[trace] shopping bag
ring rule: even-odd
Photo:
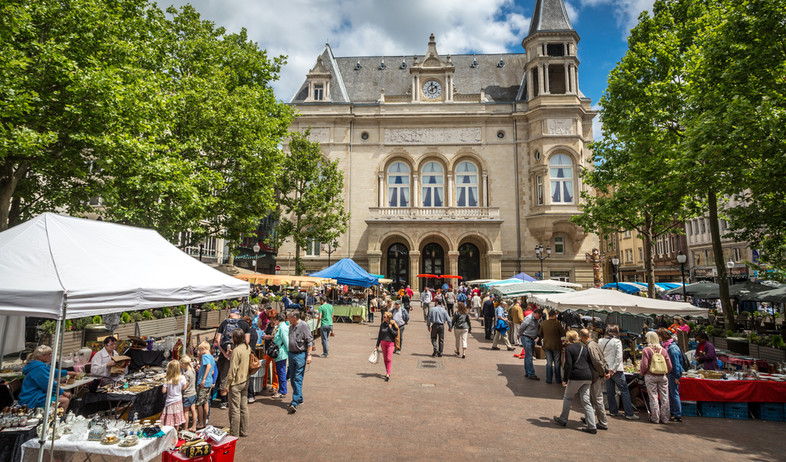
[[[375,348],[370,355],[368,359],[369,362],[373,364],[376,364],[378,361],[378,352]]]

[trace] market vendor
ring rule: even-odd
[[[696,360],[700,362],[705,370],[719,370],[716,352],[714,346],[708,341],[708,337],[706,333],[700,332],[697,336],[698,343],[695,356]]]
[[[118,340],[113,336],[109,336],[104,339],[104,348],[103,348],[95,354],[91,360],[91,375],[99,377],[109,377],[113,374],[112,367],[116,365],[113,357],[118,354],[115,349]],[[127,373],[127,367],[121,372],[123,373]]]
[[[52,348],[45,345],[39,345],[28,357],[26,363],[23,369],[24,378],[21,391],[18,400],[20,405],[26,405],[30,408],[44,408],[46,401],[47,385],[49,384],[50,372],[50,364],[52,357]],[[71,394],[60,389],[60,395],[58,399],[58,406],[67,409]],[[56,377],[69,376],[77,375],[79,373],[55,369],[55,373]],[[57,384],[53,382],[53,391],[52,396],[53,400],[57,397],[56,390]]]

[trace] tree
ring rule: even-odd
[[[344,208],[344,181],[342,172],[338,168],[338,162],[329,160],[323,155],[319,143],[308,141],[309,131],[302,133],[292,133],[277,184],[278,221],[277,234],[280,243],[291,237],[295,245],[296,274],[301,275],[303,270],[299,251],[306,246],[310,240],[322,242],[333,242],[346,231],[349,217]]]
[[[654,258],[654,244],[659,236],[677,231],[686,210],[686,189],[680,173],[672,168],[675,158],[681,155],[680,146],[683,136],[682,122],[686,95],[680,71],[685,50],[690,44],[675,25],[672,13],[656,6],[652,16],[642,13],[639,24],[630,32],[628,51],[609,76],[607,89],[600,101],[600,116],[603,123],[604,139],[591,144],[593,169],[583,169],[582,178],[595,192],[583,192],[582,213],[572,220],[587,229],[597,230],[601,235],[636,229],[643,242],[649,297],[655,297]]]

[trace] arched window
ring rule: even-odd
[[[572,162],[569,156],[565,154],[557,154],[551,157],[550,162],[551,198],[551,203],[573,203],[574,198],[573,183],[573,167]]]
[[[426,163],[422,170],[422,207],[444,207],[444,168],[438,163],[433,161]]]
[[[456,169],[456,206],[461,207],[478,207],[478,170],[474,163],[464,161],[459,163]]]
[[[402,162],[395,162],[388,168],[387,177],[388,192],[387,197],[388,207],[408,207],[410,204],[410,171],[408,166]]]

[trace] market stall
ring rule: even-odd
[[[780,380],[738,380],[708,379],[684,377],[680,380],[680,398],[685,401],[710,402],[769,402],[786,403],[786,381]]]
[[[379,278],[367,272],[351,259],[347,258],[343,258],[333,265],[321,271],[311,274],[311,277],[327,278],[334,280],[339,284],[350,286],[355,286],[365,288],[379,284]],[[360,316],[360,320],[367,320],[367,308],[364,302],[362,305],[334,305],[334,316],[339,317],[343,316],[350,320],[354,320],[353,316]]]
[[[52,357],[62,362],[60,346],[65,320],[125,311],[181,305],[248,296],[249,284],[221,273],[187,255],[152,230],[45,213],[27,222],[0,233],[0,315],[45,317],[57,320]],[[44,415],[48,415],[56,361],[52,359]],[[46,435],[49,419],[43,419]]]
[[[667,301],[630,295],[621,292],[591,288],[575,292],[555,294],[535,294],[531,296],[530,300],[542,306],[560,311],[568,310],[585,311],[615,312],[639,315],[657,315],[707,317],[708,309],[694,306],[688,303]]]

